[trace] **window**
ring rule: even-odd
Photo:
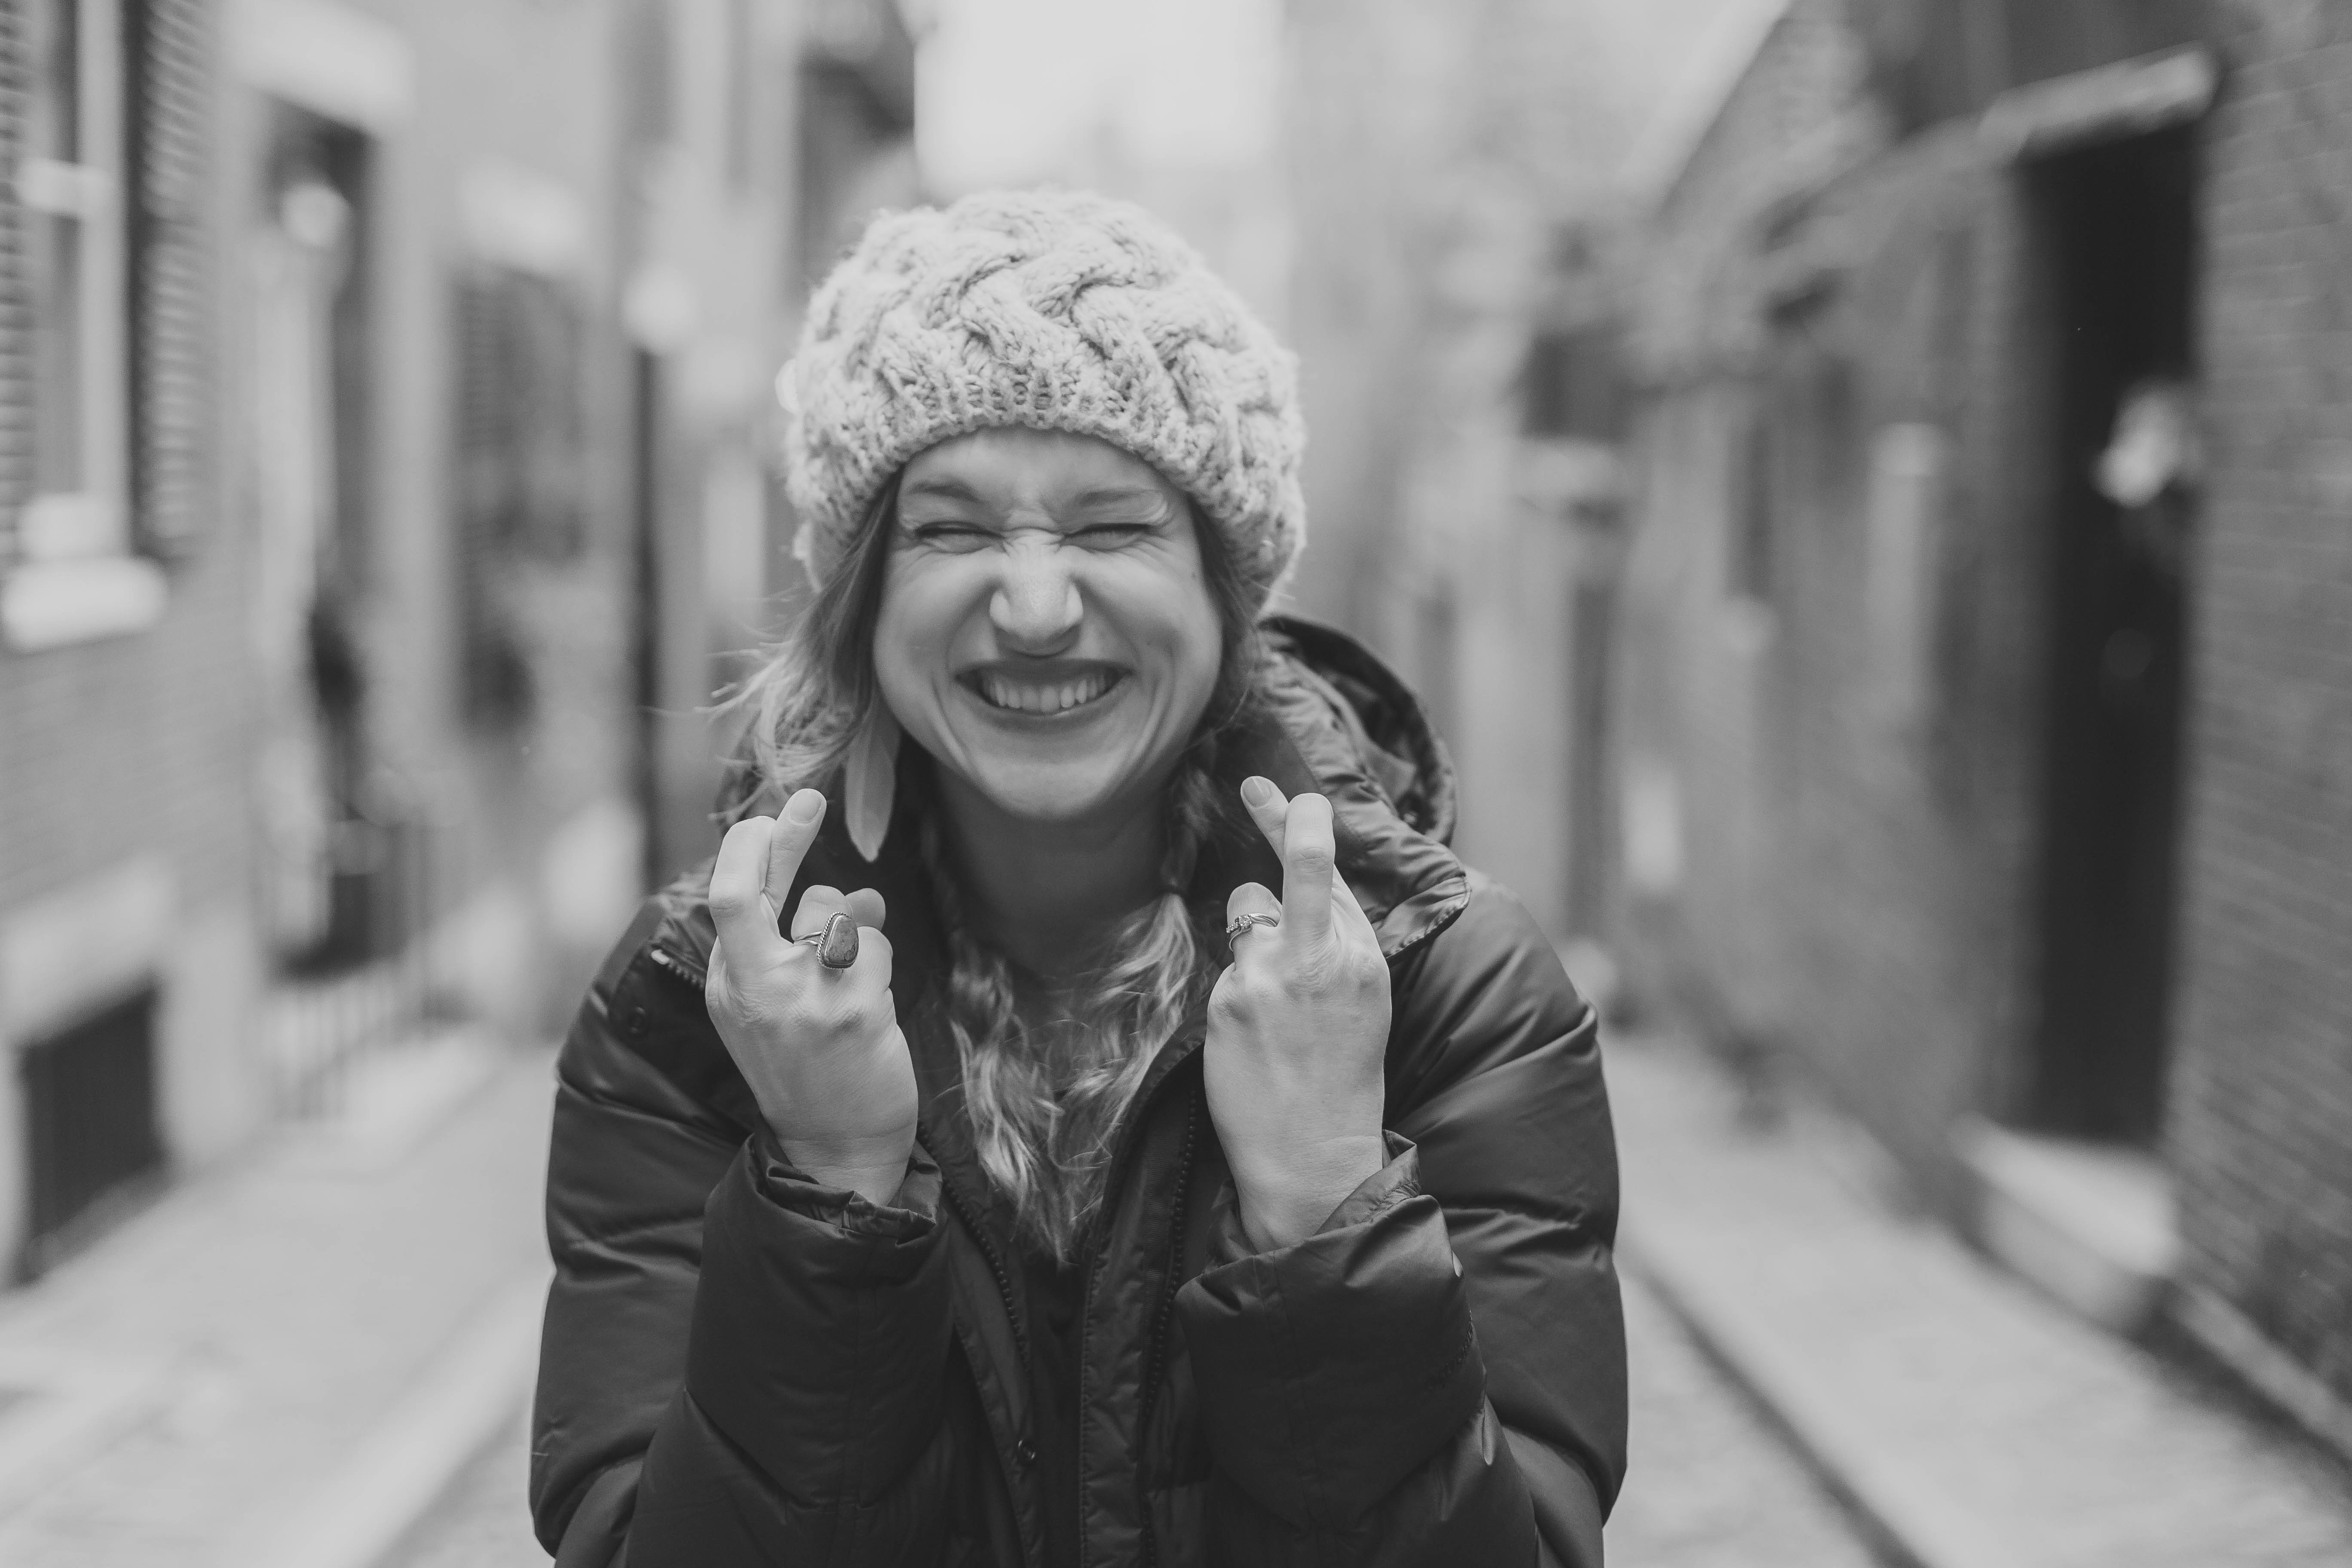
[[[1773,595],[1774,563],[1780,530],[1780,479],[1773,411],[1760,405],[1750,414],[1739,434],[1729,515],[1730,525],[1726,561],[1726,584],[1731,595],[1759,603],[1769,603]]]
[[[20,42],[26,101],[24,137],[12,182],[23,235],[18,284],[32,329],[23,371],[30,380],[30,428],[20,490],[0,522],[0,633],[13,649],[32,650],[147,626],[161,609],[163,580],[152,563],[132,556],[129,500],[128,311],[123,141],[127,120],[121,0],[26,0]]]
[[[1522,370],[1522,420],[1524,432],[1529,436],[1574,438],[1607,442],[1622,438],[1624,424],[1624,396],[1619,375],[1619,350],[1613,329],[1605,324],[1539,332],[1531,342]]]
[[[1869,676],[1875,712],[1890,725],[1910,725],[1922,718],[1931,695],[1934,593],[1948,444],[1940,428],[1923,423],[1896,423],[1882,427],[1872,441],[1867,496],[1865,604],[1871,654]]]

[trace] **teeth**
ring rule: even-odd
[[[1055,713],[1090,702],[1108,689],[1112,677],[1103,673],[1090,674],[1076,680],[1052,686],[1032,685],[992,673],[982,675],[979,682],[983,698],[993,706],[1021,711]]]

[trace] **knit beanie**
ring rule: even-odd
[[[982,428],[1015,426],[1097,437],[1146,461],[1194,499],[1260,606],[1287,575],[1305,540],[1304,500],[1297,476],[1304,441],[1294,360],[1187,243],[1138,205],[1079,191],[992,192],[877,219],[814,294],[795,356],[779,375],[788,494],[802,521],[794,552],[820,587],[841,565],[872,499],[903,464],[935,443]]]

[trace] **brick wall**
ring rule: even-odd
[[[1685,857],[1680,888],[1633,912],[1653,935],[1657,977],[1702,992],[1721,1030],[1788,1048],[1937,1194],[1958,1196],[1948,1139],[1958,1116],[2020,1114],[2038,1003],[2038,891],[2052,496],[2051,348],[2063,331],[2042,289],[2027,182],[1985,162],[1966,121],[1874,144],[1824,13],[1799,5],[1770,40],[1664,206],[1636,314],[1652,394],[1643,440],[1650,485],[1633,577],[1633,773],[1664,771],[1678,782]],[[2158,1146],[2181,1201],[2185,1289],[2352,1395],[2352,19],[2334,7],[2223,8],[2223,94],[2200,132],[2198,347],[2210,463],[2189,570],[2191,635],[2168,1110]],[[1950,453],[1918,629],[1929,685],[1918,710],[1893,721],[1876,705],[1867,565],[1868,445],[1895,423],[1938,430]],[[1748,484],[1742,439],[1761,413],[1783,422],[1823,365],[1850,378],[1829,473],[1797,488],[1762,594],[1741,599],[1727,558]]]
[[[2029,488],[2040,420],[2028,396],[2037,327],[2024,285],[2024,219],[2005,173],[1989,167],[1966,124],[1896,141],[1867,89],[1864,53],[1836,6],[1797,5],[1770,34],[1661,209],[1634,306],[1638,359],[1651,384],[1640,448],[1647,481],[1629,603],[1628,790],[1638,795],[1669,779],[1684,850],[1679,886],[1633,889],[1636,974],[1693,1005],[1716,1033],[1790,1061],[1863,1121],[1928,1195],[1949,1204],[1960,1192],[1950,1133],[1964,1115],[2007,1110],[2030,1005],[2042,614],[2038,497]],[[1945,456],[1922,537],[1918,606],[1891,637],[1873,606],[1874,455],[1891,432],[1922,432]],[[1920,689],[1889,697],[1886,666],[1916,663]],[[1737,560],[1744,526],[1763,528],[1762,564]],[[1750,523],[1760,483],[1773,490],[1768,522]]]
[[[32,655],[0,654],[0,909],[143,850],[169,855],[192,897],[236,896],[245,837],[239,774],[244,740],[238,668],[241,647],[235,542],[188,524],[190,556],[174,570],[170,605],[159,626],[144,635]],[[30,497],[27,411],[34,393],[26,342],[30,307],[23,263],[24,213],[13,200],[0,201],[0,405],[20,413],[0,423],[0,511],[13,516]],[[0,160],[13,167],[26,87],[19,18],[12,6],[0,28]],[[176,38],[184,38],[197,7],[171,3],[156,6]],[[207,501],[202,473],[181,482],[173,501],[184,510]]]
[[[621,288],[606,205],[617,160],[605,137],[607,99],[625,68],[600,10],[511,11],[451,3],[381,8],[413,58],[425,98],[463,105],[373,128],[365,464],[369,600],[352,628],[369,669],[368,751],[436,823],[435,887],[444,914],[481,909],[460,962],[499,970],[497,994],[469,974],[434,978],[528,1027],[576,1003],[580,973],[626,920],[635,859],[628,797],[626,360],[612,306]],[[148,241],[169,254],[135,278],[138,538],[163,563],[170,587],[161,619],[144,630],[32,654],[0,651],[0,922],[135,860],[163,868],[174,892],[171,932],[161,953],[163,1112],[177,1154],[197,1161],[232,1146],[273,1104],[255,1003],[271,977],[254,906],[262,855],[254,755],[266,715],[253,635],[256,564],[252,456],[272,432],[255,428],[250,249],[281,107],[229,69],[217,0],[146,0],[138,47],[167,77],[145,102],[156,137],[133,183]],[[567,280],[589,322],[581,488],[587,539],[574,560],[531,583],[541,699],[527,730],[485,737],[459,714],[450,493],[452,258],[468,253],[456,195],[480,160],[495,153],[566,184],[580,201],[586,251]],[[27,297],[18,208],[0,192],[0,526],[27,498]],[[14,167],[26,86],[18,9],[0,5],[0,166]],[[19,1160],[16,1107],[0,1080],[0,1256],[10,1250]],[[540,94],[491,93],[520,55],[555,62]],[[547,862],[557,840],[574,855],[619,862],[618,877]]]
[[[250,918],[251,827],[246,795],[249,739],[242,540],[221,526],[212,449],[203,437],[216,387],[205,242],[209,8],[198,0],[157,0],[127,17],[126,49],[158,86],[156,111],[141,123],[149,139],[131,159],[134,243],[128,281],[141,307],[131,345],[132,535],[138,543],[167,552],[168,598],[156,624],[137,632],[33,653],[0,650],[0,920],[99,886],[127,868],[160,874],[171,901],[165,932],[121,932],[130,968],[92,952],[83,973],[53,981],[37,1012],[26,996],[0,997],[0,1254],[13,1260],[24,1216],[22,1136],[14,1048],[107,1001],[146,969],[161,985],[156,1064],[161,1129],[171,1158],[199,1164],[236,1144],[267,1104],[249,1012],[257,975]],[[29,437],[35,391],[27,340],[32,307],[25,261],[26,215],[11,195],[0,202],[0,518],[13,521],[31,495]],[[0,165],[14,167],[27,82],[20,11],[0,12]]]
[[[220,535],[211,512],[211,468],[183,434],[202,420],[205,353],[202,305],[174,299],[169,320],[134,344],[134,355],[159,343],[172,355],[180,378],[154,389],[154,417],[134,423],[133,440],[161,438],[160,453],[143,448],[133,460],[155,482],[135,500],[134,532],[142,539],[167,536],[184,548],[163,622],[149,634],[33,655],[0,654],[0,909],[142,852],[166,854],[191,901],[242,898],[245,842],[241,768],[245,742],[236,541]],[[25,215],[15,200],[0,200],[0,405],[18,414],[0,423],[0,514],[12,519],[30,498],[29,418],[34,389],[26,342],[30,308],[24,264]],[[145,7],[167,61],[172,112],[157,129],[158,158],[138,159],[183,214],[196,195],[204,110],[187,101],[204,84],[204,6],[186,0],[160,0]],[[0,163],[14,167],[26,85],[20,17],[13,6],[0,16]],[[181,262],[168,286],[181,291],[204,286]]]
[[[2205,286],[2201,337],[2211,467],[2194,570],[2194,700],[2169,1145],[2179,1184],[2189,1285],[2223,1300],[2293,1357],[2352,1398],[2352,191],[2342,175],[2352,153],[2352,23],[2341,7],[2226,6],[2227,82],[2205,145]]]
[[[2018,639],[1997,622],[2016,598],[1987,579],[2001,563],[1990,538],[2009,515],[1989,497],[1999,402],[1969,396],[1972,384],[1999,374],[2003,217],[1964,137],[1933,136],[1895,147],[1865,87],[1863,52],[1834,6],[1798,5],[1775,27],[1673,188],[1654,232],[1635,308],[1637,353],[1651,388],[1641,447],[1649,482],[1632,575],[1627,701],[1633,790],[1671,778],[1684,854],[1680,887],[1636,892],[1637,967],[1683,996],[1723,1037],[1788,1055],[1869,1126],[1931,1190],[1948,1185],[1949,1124],[1980,1100],[1992,1037],[2011,1009],[2016,956],[2003,946],[2019,885],[2021,736],[1992,731]],[[1868,458],[1876,432],[1901,422],[1941,429],[1951,451],[1929,618],[1948,645],[1924,710],[1891,718],[1876,710],[1866,597]],[[1768,533],[1760,564],[1733,559],[1749,525]],[[1775,491],[1768,523],[1749,523],[1760,483]]]

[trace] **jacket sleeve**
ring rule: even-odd
[[[1623,1474],[1626,1395],[1622,1317],[1612,1258],[1617,1199],[1615,1160],[1591,1008],[1574,993],[1550,947],[1514,900],[1480,879],[1462,916],[1397,969],[1390,1067],[1391,1163],[1346,1200],[1318,1233],[1290,1247],[1251,1256],[1234,1218],[1224,1215],[1211,1265],[1178,1298],[1215,1472],[1210,1508],[1213,1561],[1233,1565],[1343,1563],[1401,1568],[1458,1563],[1600,1568],[1602,1522]]]
[[[545,1321],[534,1422],[530,1497],[539,1537],[563,1567],[726,1568],[825,1563],[835,1568],[930,1563],[940,1554],[950,1442],[940,1406],[950,1339],[949,1296],[936,1213],[938,1172],[919,1154],[891,1206],[810,1182],[785,1163],[779,1149],[713,1103],[724,1060],[697,989],[635,952],[618,952],[591,990],[561,1055],[548,1191],[548,1228],[556,1270]]]

